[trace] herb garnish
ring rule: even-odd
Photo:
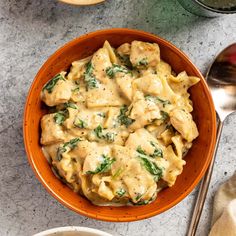
[[[168,124],[167,126],[166,124],[166,129],[170,130],[170,132],[174,133],[175,131],[174,127],[170,124]]]
[[[142,146],[138,146],[138,148],[136,150],[138,153],[143,155],[147,156],[147,153],[140,147]]]
[[[134,204],[136,205],[146,205],[151,201],[149,200],[141,200],[138,202]]]
[[[100,125],[98,126],[94,129],[94,131],[95,133],[98,138],[102,138],[102,131],[103,129],[101,125]]]
[[[119,175],[120,177],[120,174],[124,171],[122,170],[124,169],[121,168],[117,169],[117,170],[112,177],[112,179],[116,179]]]
[[[106,136],[103,136],[103,139],[107,140],[109,142],[114,142],[114,141],[116,134],[114,133],[109,132],[104,135]]]
[[[76,88],[72,89],[72,93],[73,91],[74,93],[79,91],[80,89],[80,87],[78,85]]]
[[[153,202],[153,197],[148,200],[142,200],[142,199],[137,202],[138,203],[132,203],[135,205],[146,205],[150,203],[152,200]]]
[[[138,146],[138,148],[136,150],[139,154],[140,157],[147,158],[149,157],[154,158],[158,157],[163,158],[163,153],[162,149],[159,148],[157,144],[152,141],[150,141],[150,144],[155,148],[153,154],[150,154],[150,155],[145,152],[141,147],[142,146]]]
[[[161,149],[157,148],[157,146],[154,142],[150,142],[152,146],[156,147],[155,148],[154,153],[150,155],[146,155],[148,154],[139,146],[136,150],[139,154],[138,156],[141,160],[143,165],[146,169],[148,171],[153,175],[154,175],[157,180],[159,180],[162,176],[162,169],[157,166],[155,162],[154,162],[149,159],[150,157],[152,158],[159,157],[163,157],[163,154]]]
[[[144,58],[139,61],[138,62],[136,65],[137,67],[140,66],[147,66],[148,65],[148,61],[147,58]]]
[[[138,157],[141,159],[143,164],[147,171],[156,177],[157,177],[157,181],[158,180],[162,177],[163,172],[162,174],[162,169],[157,166],[156,163],[155,163],[144,157],[140,157],[142,156]]]
[[[76,126],[74,127],[82,128],[86,128],[88,126],[87,122],[84,121],[80,119],[76,119],[73,124]]]
[[[144,194],[137,193],[136,197],[135,198],[136,201],[139,201],[143,195]]]
[[[77,145],[80,140],[81,142],[81,139],[79,138],[76,138],[72,139],[68,142],[64,143],[64,145],[63,146],[58,148],[57,153],[57,159],[59,162],[62,158],[62,154],[67,151],[69,150],[73,150]]]
[[[170,105],[172,103],[168,100],[164,100],[158,97],[157,97],[150,95],[145,95],[145,100],[151,101],[157,103],[158,102],[162,103],[163,107],[164,109],[166,105]]]
[[[134,121],[133,119],[129,118],[126,114],[127,110],[128,112],[128,107],[125,105],[123,105],[120,109],[120,113],[118,117],[118,119],[121,125],[125,125],[127,127],[133,123]]]
[[[150,144],[155,148],[153,154],[150,155],[150,157],[154,158],[158,157],[163,158],[163,153],[162,149],[160,149],[157,145],[157,144],[152,141],[150,141]]]
[[[121,55],[117,53],[119,60],[120,58],[121,63],[123,63],[127,68],[132,69],[133,69],[132,63],[131,63],[129,55]]]
[[[98,81],[93,73],[94,68],[91,61],[87,63],[86,67],[86,71],[84,73],[84,80],[86,84],[86,88],[87,90],[90,89],[97,88],[99,84],[99,81]]]
[[[69,108],[76,109],[78,108],[76,104],[72,102],[66,102],[68,103],[64,103],[65,108]]]
[[[116,134],[111,132],[103,133],[103,129],[101,125],[97,126],[94,130],[94,131],[96,135],[99,139],[103,139],[107,141],[108,142],[114,142],[114,141]]]
[[[53,118],[54,118],[54,120],[57,124],[62,125],[65,120],[69,117],[69,112],[67,108],[77,109],[77,108],[76,104],[71,102],[66,102],[68,103],[64,103],[64,109],[59,111],[55,114]]]
[[[112,66],[107,68],[106,70],[106,74],[111,78],[114,78],[115,74],[119,72],[122,72],[126,74],[129,73],[130,73],[132,72],[128,70],[125,66],[114,64],[112,64]]]
[[[62,125],[63,122],[69,117],[69,113],[67,109],[59,111],[53,116],[55,117],[53,117],[55,122],[60,125]]]
[[[167,121],[165,120],[169,119],[169,114],[166,112],[162,110],[160,111],[162,118],[161,118],[163,121]]]
[[[43,88],[43,90],[47,90],[49,92],[47,93],[52,93],[54,87],[59,80],[64,80],[65,82],[65,78],[60,74],[58,74],[55,76],[48,82],[47,83]]]
[[[86,174],[94,174],[106,172],[111,168],[111,166],[115,161],[115,159],[113,158],[111,158],[103,154],[102,157],[103,157],[103,161],[100,165],[100,166],[97,167],[95,171],[87,171]]]
[[[127,192],[125,190],[121,188],[122,189],[120,189],[116,192],[119,197],[121,197]]]
[[[164,109],[166,105],[170,105],[172,103],[168,100],[164,100],[158,97],[157,98],[157,99],[161,104],[162,102]]]

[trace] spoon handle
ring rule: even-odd
[[[222,130],[223,125],[222,121],[219,120],[217,127],[217,132],[216,143],[215,148],[213,153],[213,157],[207,170],[204,177],[203,178],[200,185],[199,190],[194,208],[193,212],[192,217],[188,231],[187,236],[195,236],[197,229],[198,225],[201,215],[204,205],[209,186],[213,170],[215,160],[219,142]]]

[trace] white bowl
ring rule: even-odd
[[[58,0],[60,1],[67,4],[82,6],[94,5],[105,1],[106,0]]]
[[[96,229],[84,227],[68,226],[66,227],[60,227],[51,229],[38,233],[32,236],[113,236],[110,234]]]

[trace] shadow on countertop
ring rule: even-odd
[[[183,9],[176,0],[108,0],[103,4],[87,7],[75,7],[59,3],[55,0],[7,0],[0,2],[0,48],[1,52],[0,61],[2,68],[2,83],[0,103],[0,132],[1,136],[0,143],[0,156],[1,160],[0,171],[0,235],[28,235],[46,228],[71,224],[97,227],[115,232],[116,228],[122,236],[127,231],[135,231],[138,223],[123,224],[103,223],[93,220],[86,222],[87,218],[78,215],[68,210],[51,197],[36,179],[28,164],[24,150],[22,132],[22,118],[24,104],[28,89],[39,68],[49,55],[66,42],[82,34],[102,28],[121,27],[135,28],[155,33],[173,42],[177,42],[179,47],[193,40],[195,28],[210,20],[192,15]],[[144,221],[149,230],[152,230],[151,220],[156,220],[156,227],[160,226],[161,217]],[[166,220],[175,227],[178,223],[168,212]],[[189,51],[193,50],[195,46],[189,46]]]

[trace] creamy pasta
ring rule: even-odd
[[[115,50],[106,40],[103,46],[90,57],[73,62],[69,72],[62,71],[49,81],[43,88],[41,94],[42,101],[51,108],[49,113],[43,116],[41,120],[41,143],[45,154],[49,159],[55,174],[75,191],[84,196],[96,205],[145,205],[155,200],[157,193],[163,188],[173,186],[178,175],[180,175],[186,162],[183,157],[191,147],[193,141],[198,135],[197,127],[191,115],[193,108],[187,89],[199,81],[198,77],[188,76],[186,72],[176,74],[172,71],[171,66],[161,59],[159,46],[157,44],[138,41],[123,44]]]

